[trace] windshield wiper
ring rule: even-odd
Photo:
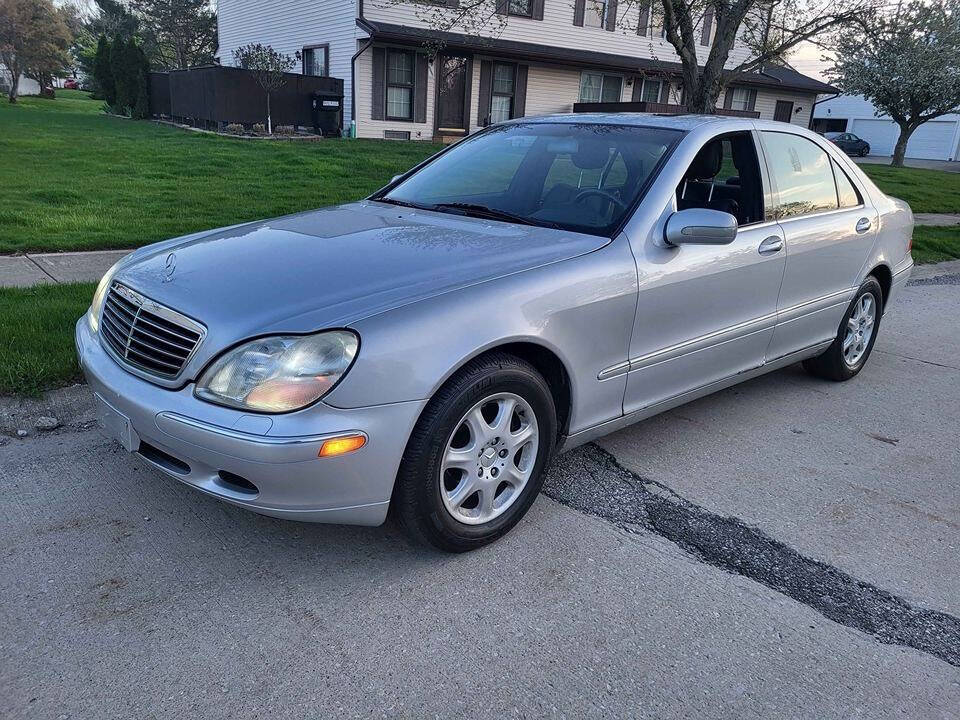
[[[429,208],[436,210],[452,209],[462,211],[464,215],[498,220],[534,226],[544,226],[559,229],[559,226],[551,222],[534,220],[523,216],[477,204],[458,202],[439,203]]]
[[[408,201],[399,200],[385,196],[372,199],[376,200],[374,201],[400,206],[423,210],[433,210],[436,206]]]

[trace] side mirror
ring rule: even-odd
[[[667,220],[665,228],[665,241],[671,245],[700,244],[722,245],[731,243],[736,237],[738,229],[737,219],[729,213],[710,209],[690,208],[673,213]]]

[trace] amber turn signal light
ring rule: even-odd
[[[319,451],[318,457],[332,457],[341,455],[355,451],[363,447],[366,443],[366,437],[362,435],[351,435],[347,436],[329,439],[324,442]]]

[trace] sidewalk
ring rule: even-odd
[[[51,253],[41,253],[11,256],[0,256],[0,287],[28,287],[40,284],[59,283],[97,282],[112,265],[132,250],[111,250],[103,251]]]
[[[36,253],[12,256],[0,256],[0,287],[27,287],[47,283],[97,282],[104,273],[118,260],[133,250],[110,250],[102,251],[51,253]],[[939,214],[919,213],[914,215],[917,226],[960,226],[960,214]]]

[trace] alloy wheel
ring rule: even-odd
[[[859,298],[848,321],[842,347],[844,360],[849,367],[855,367],[864,355],[873,335],[876,317],[876,300],[872,294],[866,293]]]
[[[539,429],[535,414],[529,403],[521,397],[512,393],[498,393],[479,400],[458,422],[446,443],[440,469],[440,493],[444,506],[453,518],[462,523],[476,525],[491,521],[506,511],[519,497],[531,476],[536,462],[539,444]]]

